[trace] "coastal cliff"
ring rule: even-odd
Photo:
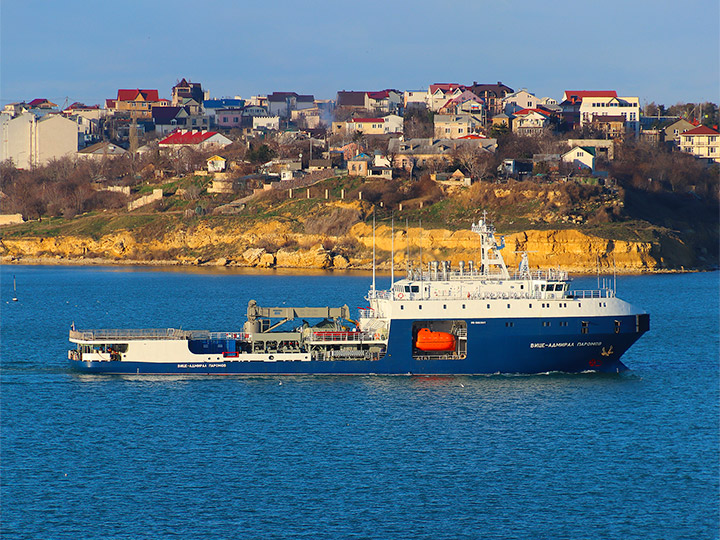
[[[362,222],[354,224],[343,237],[297,232],[288,221],[271,220],[242,227],[237,225],[201,223],[188,227],[170,227],[153,235],[133,230],[118,230],[104,235],[60,234],[52,236],[4,235],[0,242],[0,254],[4,262],[80,264],[173,264],[276,268],[367,269],[372,265],[373,235],[372,225]],[[671,234],[656,234],[654,239],[647,241],[613,240],[590,235],[573,229],[558,230],[528,230],[504,235],[506,245],[503,254],[509,267],[517,266],[522,252],[529,252],[531,267],[559,267],[578,273],[619,271],[625,273],[660,272],[693,268],[695,257],[693,250]],[[477,236],[468,230],[453,231],[441,228],[396,230],[393,235],[390,227],[383,224],[376,227],[374,238],[378,268],[389,269],[391,254],[394,247],[396,269],[405,268],[408,253],[411,261],[450,260],[455,266],[460,260],[479,260]]]

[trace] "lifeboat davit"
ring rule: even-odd
[[[456,339],[454,335],[446,332],[432,331],[426,328],[421,328],[418,333],[415,344],[416,348],[423,351],[453,351],[456,347]]]

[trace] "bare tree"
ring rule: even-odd
[[[493,170],[493,155],[488,151],[479,147],[473,147],[466,145],[462,145],[454,150],[452,156],[470,175],[473,180],[482,180]]]

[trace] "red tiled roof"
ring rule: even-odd
[[[118,92],[117,101],[134,101],[137,97],[140,93],[145,101],[159,101],[158,90],[144,89],[119,89]]]
[[[570,96],[575,96],[581,99],[588,97],[617,97],[617,91],[565,91],[565,95]]]
[[[533,112],[536,112],[544,116],[549,116],[548,112],[545,111],[537,108],[526,108],[521,110],[514,113],[512,113],[516,116],[522,116],[527,115]]]
[[[388,98],[389,94],[389,90],[382,90],[384,91],[367,92],[368,97],[375,100],[384,99]]]
[[[470,134],[459,138],[460,139],[466,139],[470,140],[479,139],[486,139],[486,137],[481,136],[474,134]]]
[[[700,126],[698,127],[684,132],[680,135],[719,135],[720,133],[712,128],[705,126]]]
[[[159,144],[175,144],[179,145],[184,144],[188,145],[201,143],[213,136],[217,134],[217,132],[208,131],[202,132],[194,132],[188,131],[184,132],[178,131],[174,131],[167,137],[159,142]]]
[[[456,89],[466,90],[466,86],[456,83],[438,83],[430,85],[430,92],[435,93],[438,89],[444,92],[453,91]]]
[[[106,109],[114,109],[116,108],[117,100],[115,99],[106,99],[105,105],[106,107]]]
[[[48,100],[44,98],[35,98],[27,104],[31,107],[35,107],[45,103],[49,103],[49,100]]]

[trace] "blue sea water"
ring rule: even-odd
[[[217,330],[240,329],[250,297],[265,305],[363,305],[370,279],[367,275],[201,272],[144,269],[4,266],[0,275],[1,446],[0,531],[2,538],[100,539],[175,538],[379,538],[579,538],[706,539],[719,537],[719,337],[717,273],[624,277],[618,278],[618,295],[651,313],[651,330],[623,358],[632,371],[618,375],[560,375],[427,378],[403,377],[159,377],[80,376],[66,368],[67,331],[73,320],[77,327],[176,327]],[[577,279],[576,288],[591,288],[594,278]],[[18,302],[13,302],[12,275],[16,275]]]

